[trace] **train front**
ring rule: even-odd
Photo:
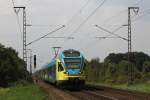
[[[66,50],[61,53],[61,57],[62,63],[63,63],[65,67],[65,72],[66,70],[65,74],[66,74],[65,76],[67,80],[66,84],[72,85],[76,86],[75,85],[79,86],[83,86],[85,82],[85,74],[84,70],[85,64],[85,60],[82,53],[78,51],[74,50]]]

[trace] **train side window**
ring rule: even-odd
[[[58,66],[58,72],[63,71],[64,71],[64,69],[61,63],[59,61]]]

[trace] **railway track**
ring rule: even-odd
[[[95,93],[90,91],[87,91],[83,90],[84,91],[69,92],[67,93],[70,94],[73,96],[74,96],[80,100],[118,100],[118,99],[107,96],[100,94]]]
[[[87,86],[81,90],[73,90],[63,89],[59,89],[52,85],[48,83],[46,83],[40,80],[38,80],[37,85],[41,87],[47,94],[48,96],[48,100],[150,100],[150,95],[148,94],[136,92],[131,91],[127,91],[118,89],[115,89],[107,87],[103,87]]]
[[[104,94],[111,97],[117,98],[119,100],[150,100],[150,94],[138,92],[136,91],[131,91],[127,90],[117,89],[109,87],[99,86],[91,86],[87,85],[86,87],[95,88],[95,91],[93,91],[99,94]]]

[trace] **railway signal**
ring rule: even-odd
[[[36,69],[36,55],[34,55],[34,69]]]
[[[32,53],[32,49],[28,49],[26,50],[30,52],[30,56],[26,58],[29,58],[30,60],[29,69],[30,67],[29,71],[32,76],[32,56],[33,58]],[[28,64],[27,63],[27,65],[28,65]]]

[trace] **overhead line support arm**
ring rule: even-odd
[[[124,40],[128,41],[129,40],[116,34],[108,30],[101,27],[97,25],[94,26],[110,34],[112,34],[118,37],[119,38],[123,39]]]

